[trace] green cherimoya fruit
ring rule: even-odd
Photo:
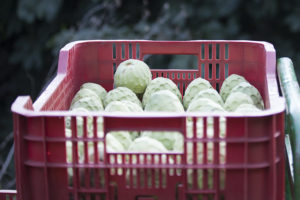
[[[254,105],[253,101],[252,100],[248,95],[241,92],[233,92],[235,93],[230,93],[230,94],[227,98],[225,102],[224,107],[227,111],[235,111],[237,107],[241,105],[242,104],[250,104]]]
[[[132,101],[122,100],[121,102],[125,103],[128,108],[130,112],[143,112],[143,111],[142,107],[141,107],[135,103],[131,102]]]
[[[225,111],[223,107],[219,104],[210,99],[206,98],[200,98],[193,100],[188,107],[187,112],[223,112]]]
[[[98,97],[92,96],[87,96],[79,99],[70,106],[70,110],[72,110],[76,108],[81,107],[87,109],[89,111],[102,111],[104,109],[101,101]]]
[[[140,137],[135,139],[128,149],[128,151],[133,152],[144,152],[159,153],[168,152],[164,145],[159,141],[149,137]]]
[[[207,143],[205,148],[201,142],[197,142],[197,144],[187,143],[187,151],[186,149],[187,157],[187,164],[193,164],[196,158],[196,163],[204,163],[204,157],[206,157],[206,162],[210,164],[214,162],[214,157],[217,156],[221,164],[224,164],[226,161],[226,143],[221,141],[216,143]],[[213,137],[220,138],[225,138],[226,128],[226,117],[219,117],[219,133],[214,133],[214,122],[215,122],[213,117],[206,117],[206,138],[212,139]],[[194,173],[196,171],[188,170],[187,178],[189,187],[193,184],[194,177],[198,177],[196,178],[199,188],[203,187],[203,173],[198,171],[198,174]],[[203,139],[204,137],[204,120],[202,117],[198,117],[196,123],[196,138]],[[187,120],[187,137],[189,138],[193,137],[193,120]],[[220,180],[219,182],[223,185],[225,184],[224,177],[224,169],[221,169],[220,172],[223,176],[219,176]],[[213,187],[213,176],[208,174],[208,183],[209,187]],[[204,147],[206,150],[206,156],[204,156]],[[218,146],[218,150],[216,154],[216,144]],[[198,147],[195,153],[194,148]]]
[[[178,99],[173,93],[168,90],[160,90],[162,91],[155,92],[152,94],[147,104],[146,103],[145,111],[158,111],[179,112],[184,112],[184,109],[181,103]],[[140,134],[144,137],[145,136],[153,138],[161,142],[168,150],[172,150],[181,151],[180,146],[180,141],[183,141],[182,134],[178,132],[162,131],[145,131]],[[175,142],[177,142],[177,146],[176,147]],[[182,144],[181,146],[183,146],[183,142]]]
[[[171,132],[165,131],[144,131],[141,133],[141,137],[148,137],[153,138],[159,141],[165,146],[167,150],[183,152],[183,135],[179,132],[174,132],[176,131]]]
[[[213,89],[209,88],[210,89],[206,89],[201,91],[193,98],[192,103],[195,100],[202,98],[206,98],[211,100],[215,102],[216,103],[217,103],[223,107],[224,105],[224,103],[221,97],[217,91]]]
[[[84,127],[84,117],[80,116],[77,116],[76,118],[77,132],[77,136],[79,137],[83,137],[85,128]],[[86,128],[88,137],[93,137],[93,131],[94,127],[93,122],[93,117],[86,117],[86,122],[87,126]],[[71,117],[67,116],[69,117],[65,117],[65,123],[66,133],[66,137],[70,137],[72,136],[71,123]],[[99,137],[103,137],[103,119],[102,117],[98,117],[96,121],[97,121],[97,136]],[[85,113],[89,112],[88,110],[82,107],[76,107],[78,108],[74,108],[72,111]]]
[[[236,108],[235,112],[246,113],[257,112],[262,111],[255,106],[256,105],[250,104],[242,104],[240,105]]]
[[[206,120],[206,134],[208,138],[213,138],[214,136],[214,118],[212,117],[207,117]],[[197,134],[196,134],[198,138],[202,138],[204,135],[204,129],[203,131],[204,125],[204,120],[202,117],[198,117],[196,123],[196,128]],[[224,138],[226,133],[226,118],[224,117],[219,117],[219,132],[218,136]],[[189,118],[188,118],[186,127],[187,137],[193,137],[193,124],[194,122]]]
[[[112,135],[122,144],[125,150],[127,150],[131,144],[132,143],[132,139],[130,133],[127,131],[110,131],[112,132],[108,132]]]
[[[125,87],[118,87],[108,92],[104,100],[104,106],[106,107],[110,102],[117,101],[121,101],[125,100],[130,101],[134,103],[135,103],[141,107],[142,107],[142,105],[140,101],[134,92],[129,89]]]
[[[159,90],[161,91],[154,92],[151,96],[145,107],[145,111],[157,111],[176,112],[184,112],[184,109],[180,101],[175,94],[171,92],[168,90]]]
[[[242,82],[237,85],[231,90],[232,94],[234,92],[241,92],[246,94],[251,97],[252,100],[255,106],[260,109],[264,109],[264,103],[262,98],[258,90],[254,86],[247,82]]]
[[[206,163],[211,164],[215,161],[214,160],[215,155],[218,157],[220,164],[224,164],[226,160],[226,144],[224,143],[219,143],[218,148],[218,150],[216,154],[215,144],[211,143],[207,143],[206,150],[206,156],[204,156],[204,148],[203,144],[199,143],[198,142],[198,147],[196,152],[195,153],[197,154],[194,154],[194,149],[196,146],[191,143],[187,143],[187,161],[188,165],[195,163],[194,158],[196,161],[196,163],[203,164],[204,162],[204,157],[206,157]],[[192,186],[195,179],[195,176],[199,188],[203,188],[203,174],[200,170],[196,170],[188,169],[187,172],[187,182],[190,188]],[[220,169],[219,174],[220,174],[217,178],[219,183],[223,188],[225,184],[225,171],[224,169]],[[214,178],[213,174],[209,172],[208,171],[207,179],[207,183],[209,188],[213,188]],[[194,173],[197,172],[199,173]]]
[[[125,149],[121,142],[113,135],[109,133],[106,134],[106,140],[105,138],[106,144],[106,148],[107,152],[124,152]]]
[[[153,156],[134,155],[133,154],[131,162],[133,163],[137,163],[138,156],[139,156],[139,163],[156,164],[166,164],[167,162],[167,156],[163,153],[168,153],[168,151],[161,142],[158,141],[152,138],[146,137],[139,137],[141,138],[136,138],[130,146],[128,151],[134,153],[162,153],[162,155],[155,155],[153,160]],[[148,173],[141,176],[140,175],[141,181],[142,182],[144,182],[145,177],[147,180],[154,180],[153,181],[155,185],[159,185],[159,178],[155,178],[155,180],[152,179],[154,179],[154,174],[150,174]],[[129,183],[131,178],[136,179],[138,173],[140,172],[134,169],[132,170],[127,169],[126,173],[126,178]],[[169,164],[173,164],[174,162],[173,158],[169,156],[168,162]],[[166,172],[164,169],[162,172],[162,176],[166,176]]]
[[[121,101],[114,101],[110,102],[105,108],[105,111],[108,112],[130,112],[130,111],[127,105],[125,105],[127,104]]]
[[[182,97],[180,92],[178,88],[175,83],[171,80],[167,78],[162,77],[158,77],[154,79],[150,82],[150,83],[146,89],[142,99],[143,107],[145,107],[149,100],[152,94],[155,92],[163,90],[168,90],[175,94],[178,98],[181,102],[182,101]]]
[[[105,109],[105,111],[110,112],[141,112],[143,111],[141,107],[136,104],[129,101],[125,101],[126,100],[122,101],[113,101],[108,104]],[[134,139],[139,136],[139,133],[136,131],[129,131],[131,132],[125,131],[126,132],[131,135],[131,139]]]
[[[149,153],[168,153],[168,151],[163,144],[159,141],[155,139],[148,137],[144,136],[146,137],[140,137],[135,139],[130,146],[128,150],[128,152],[132,152]],[[166,155],[162,155],[162,163],[166,163]],[[157,164],[159,161],[159,159],[155,158],[155,163]],[[171,157],[168,162],[173,163],[173,159]],[[153,161],[152,160],[152,159],[148,157],[148,163]],[[143,158],[142,159],[141,157],[140,162],[143,162]]]
[[[225,112],[225,110],[222,106],[217,103],[216,103],[210,99],[205,98],[201,98],[194,100],[189,106],[186,112]],[[197,136],[202,138],[203,134],[203,119],[198,117],[196,126],[197,128]],[[213,133],[213,118],[207,118],[207,135],[212,137]],[[220,132],[220,136],[224,135],[225,133],[225,127],[226,125],[224,116],[219,118],[220,122],[219,127]],[[187,135],[191,137],[193,134],[193,126],[192,120],[188,117],[187,124]]]
[[[110,112],[143,112],[143,109],[138,105],[137,104],[130,101],[124,100],[120,101],[113,101],[108,104],[105,109],[105,111]]]
[[[120,63],[115,73],[114,78],[114,83],[116,87],[126,87],[132,90],[135,94],[140,94],[144,93],[145,89],[152,79],[152,75],[150,69],[147,64],[140,60],[133,59],[129,59]]]
[[[189,105],[195,96],[201,91],[207,89],[213,89],[211,85],[208,81],[204,79],[199,77],[200,78],[195,79],[190,83],[186,89],[185,94],[183,98],[183,104],[185,109],[187,109]]]
[[[95,92],[102,101],[102,103],[107,93],[107,91],[100,85],[96,83],[88,82],[83,84],[82,84],[80,88],[81,89],[85,88],[88,89],[89,89]]]
[[[75,103],[79,100],[86,97],[90,97],[94,99],[96,99],[102,102],[100,98],[98,96],[94,91],[87,88],[83,88],[79,90],[74,96],[71,103],[70,108],[72,108]]]
[[[224,81],[221,87],[220,91],[220,95],[222,98],[224,102],[225,102],[231,91],[235,86],[242,82],[248,82],[244,77],[236,74],[231,74],[233,75],[228,76]]]

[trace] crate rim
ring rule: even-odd
[[[125,39],[107,40],[100,40],[96,39],[94,40],[78,40],[68,43],[60,49],[57,74],[52,80],[54,83],[47,86],[46,90],[33,102],[30,96],[18,96],[13,103],[11,107],[11,111],[22,115],[35,117],[40,116],[66,117],[67,116],[96,116],[135,117],[170,117],[174,116],[187,117],[222,117],[220,116],[229,117],[258,117],[269,116],[286,111],[285,110],[285,101],[284,97],[278,95],[278,94],[278,88],[271,88],[272,92],[268,95],[272,98],[272,101],[275,106],[257,113],[248,113],[246,114],[229,112],[223,113],[219,112],[213,113],[203,113],[205,112],[197,113],[186,113],[188,112],[180,113],[156,112],[130,113],[123,114],[119,113],[95,112],[90,112],[86,114],[82,114],[68,111],[43,111],[40,109],[41,105],[40,105],[43,100],[48,98],[48,96],[55,87],[66,75],[68,73],[67,68],[70,51],[78,44],[109,42],[123,42],[128,43],[133,42],[137,43],[140,42],[153,43],[151,42],[160,43],[166,43],[170,42],[175,43],[192,43],[196,42],[215,43],[241,43],[259,45],[264,48],[267,54],[275,55],[275,50],[274,45],[266,41],[244,40],[142,40],[138,39],[129,40]],[[276,66],[272,69],[267,68],[267,71],[271,70],[270,74],[268,74],[269,79],[273,79],[273,73],[276,73]],[[178,69],[175,71],[183,71]],[[51,89],[47,87],[51,85]],[[274,94],[273,90],[277,90]]]
[[[259,112],[247,113],[246,115],[242,113],[226,112],[217,112],[213,113],[209,112],[175,112],[177,113],[171,112],[139,112],[141,113],[135,112],[130,113],[114,112],[114,113],[102,111],[91,111],[87,113],[84,113],[76,111],[38,111],[31,109],[25,108],[25,105],[29,103],[32,108],[32,101],[30,96],[19,96],[12,105],[11,110],[13,113],[17,113],[25,116],[32,117],[64,117],[71,116],[102,117],[106,117],[129,118],[137,118],[135,117],[151,118],[155,117],[156,118],[168,117],[169,118],[176,117],[180,117],[184,118],[189,117],[265,117],[280,113],[285,111],[285,99],[282,97],[276,98],[277,106],[271,109],[267,109]]]

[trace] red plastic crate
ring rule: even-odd
[[[176,199],[181,200],[185,199],[266,200],[283,200],[285,191],[284,182],[284,99],[279,96],[275,70],[276,60],[274,46],[266,42],[244,41],[188,41],[100,40],[98,41],[79,41],[68,44],[60,52],[57,75],[33,105],[29,96],[18,97],[12,106],[14,122],[16,176],[18,196],[21,200],[92,199]],[[190,70],[163,70],[152,69],[153,78],[160,76],[168,77],[176,83],[182,92],[193,79],[202,75],[216,88],[220,88],[226,76],[234,73],[242,75],[259,90],[264,100],[266,111],[245,116],[234,113],[221,114],[201,113],[140,113],[116,114],[101,112],[94,112],[83,116],[85,126],[88,117],[92,117],[94,126],[93,137],[88,137],[86,127],[82,138],[76,135],[76,117],[80,114],[67,111],[72,98],[83,82],[97,82],[110,91],[113,87],[113,74],[116,67],[122,61],[130,58],[143,59],[146,54],[184,54],[198,56],[198,69]],[[97,137],[97,120],[99,116],[103,118],[103,133],[115,130],[159,130],[180,131],[184,136],[184,152],[163,154],[155,153],[109,153],[104,149],[103,160],[99,159],[98,143],[106,143],[103,137]],[[66,116],[72,116],[72,138],[66,138],[64,120]],[[186,117],[193,118],[193,137],[186,137]],[[211,117],[214,122],[214,137],[207,137],[206,123]],[[204,136],[197,139],[196,121],[203,118]],[[219,123],[220,117],[226,117],[226,136],[221,138]],[[66,161],[66,141],[72,142],[72,163]],[[80,163],[77,150],[80,143],[84,146],[84,160]],[[193,144],[192,162],[187,161],[187,144]],[[226,144],[226,152],[225,161],[220,159],[221,144]],[[203,148],[203,159],[198,159],[196,148]],[[213,150],[212,162],[208,158],[208,146],[212,146]],[[92,145],[94,150],[92,158],[88,157],[88,145]],[[202,177],[200,184],[196,179],[200,173]],[[141,157],[135,164],[132,157]],[[68,169],[73,172],[72,180],[68,174]],[[167,156],[167,163],[163,162],[163,156]],[[118,162],[113,162],[113,158]]]

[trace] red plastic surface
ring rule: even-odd
[[[23,200],[90,199],[131,199],[165,199],[242,200],[284,200],[284,100],[278,93],[275,70],[275,51],[272,45],[266,42],[238,41],[119,41],[79,41],[68,44],[60,52],[58,74],[33,105],[29,96],[18,97],[12,106],[14,120],[15,156],[18,198]],[[93,137],[87,137],[87,128],[84,128],[84,137],[77,136],[76,117],[80,114],[67,111],[72,98],[83,82],[97,82],[108,90],[112,90],[114,68],[121,62],[129,58],[143,59],[148,54],[186,54],[198,56],[198,70],[152,70],[153,77],[162,76],[172,79],[179,87],[182,93],[193,79],[202,75],[216,88],[220,88],[226,76],[234,73],[242,75],[259,90],[263,97],[266,109],[258,114],[243,115],[231,113],[224,114],[198,113],[193,114],[183,113],[144,113],[116,114],[96,112],[83,116],[86,126],[87,116],[93,116]],[[97,136],[97,121],[99,117],[103,117],[103,129],[104,133],[114,130],[169,130],[181,132],[184,136],[184,151],[179,153],[108,153],[104,147],[104,158],[100,161],[97,145],[105,142],[104,138]],[[72,138],[66,138],[64,119],[67,115],[72,117]],[[193,118],[193,137],[186,137],[186,117]],[[226,132],[225,137],[220,136],[219,117],[226,117]],[[72,142],[72,163],[66,161],[66,141]],[[207,136],[207,121],[211,117],[214,121],[214,137]],[[203,137],[197,137],[196,120],[203,119]],[[187,144],[193,144],[192,162],[187,159]],[[84,145],[83,161],[80,161],[78,153],[79,143]],[[222,144],[226,144],[226,154],[224,161],[220,155]],[[88,145],[92,145],[94,150],[92,158],[88,156]],[[197,147],[202,149],[202,160],[197,153]],[[73,172],[72,180],[68,174],[68,169]],[[213,155],[208,154],[208,148],[212,148]],[[201,182],[197,181],[198,174],[202,175]],[[167,157],[163,163],[163,156]]]
[[[0,200],[16,200],[16,190],[0,190]]]

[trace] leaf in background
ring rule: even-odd
[[[17,13],[18,17],[26,22],[31,24],[32,23],[37,19],[42,20],[44,19],[48,22],[53,20],[60,8],[62,3],[62,0],[19,0],[18,4]]]
[[[300,31],[300,14],[298,13],[293,13],[289,15],[289,17],[288,15],[284,21],[288,27],[289,27],[291,31],[295,33]]]
[[[9,59],[10,63],[14,64],[18,64],[21,63],[24,68],[27,69],[36,68],[40,68],[42,65],[42,51],[41,44],[36,42],[35,38],[23,37],[22,37],[15,42],[14,47],[14,51],[10,57]]]

